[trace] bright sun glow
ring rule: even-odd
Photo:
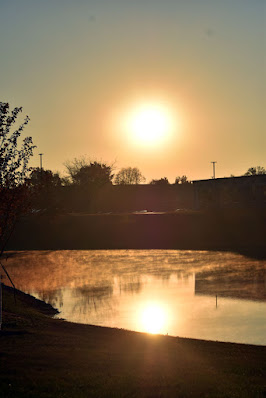
[[[144,144],[149,146],[160,145],[164,141],[168,139],[173,132],[174,126],[173,117],[167,107],[161,104],[150,104],[146,103],[138,106],[130,112],[128,114],[126,118],[126,129],[129,134],[132,141],[140,144]]]
[[[143,308],[142,312],[141,313],[141,322],[143,327],[146,332],[154,334],[159,333],[163,333],[163,328],[165,327],[166,319],[166,314],[163,308],[160,306],[156,304],[150,304]]]

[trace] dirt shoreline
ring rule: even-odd
[[[12,288],[3,288],[4,313],[3,318],[3,330],[0,334],[0,364],[1,368],[0,379],[0,396],[7,397],[129,397],[193,397],[220,398],[224,397],[259,398],[266,396],[266,346],[257,346],[215,342],[146,334],[117,329],[77,324],[50,318],[54,311],[50,306],[21,292],[17,292],[15,305]]]

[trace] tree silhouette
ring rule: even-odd
[[[58,173],[54,173],[50,170],[46,170],[39,168],[33,168],[28,181],[28,185],[31,193],[32,204],[35,209],[54,208],[59,206],[62,181]]]
[[[29,208],[29,191],[27,185],[27,178],[30,170],[28,166],[29,159],[33,154],[33,150],[34,146],[31,137],[26,137],[21,142],[21,135],[25,127],[29,121],[28,115],[16,129],[15,127],[18,122],[18,116],[22,111],[22,107],[16,107],[11,111],[9,104],[4,102],[0,102],[0,256],[1,256],[12,233],[16,222],[19,216]]]
[[[183,177],[178,176],[177,178],[176,176],[175,183],[176,184],[191,184],[191,181],[189,181],[186,175],[181,176]]]
[[[85,211],[92,210],[93,198],[95,198],[102,187],[112,185],[112,180],[114,176],[112,172],[112,166],[107,165],[96,161],[92,162],[88,162],[85,157],[78,159],[76,158],[72,161],[65,163],[68,173],[67,179],[63,179],[63,184],[67,185],[68,199],[67,207]]]
[[[68,174],[67,178],[70,184],[81,187],[86,188],[94,186],[94,187],[98,187],[107,184],[111,184],[114,176],[112,173],[112,167],[102,163],[96,161],[92,162],[88,162],[85,157],[79,159],[75,158],[73,161],[69,161],[64,164],[67,169]]]
[[[62,181],[58,173],[54,173],[50,170],[40,169],[42,168],[36,167],[38,168],[33,168],[30,174],[29,181],[29,185],[34,188],[35,187],[38,189],[46,189],[52,187],[58,187],[62,185]]]
[[[115,184],[120,185],[129,185],[138,184],[145,181],[146,180],[144,176],[143,176],[138,168],[134,167],[134,168],[129,167],[127,168],[123,168],[116,174],[115,179]]]
[[[83,166],[72,175],[72,179],[74,184],[80,187],[86,188],[90,188],[94,187],[96,188],[102,186],[106,184],[111,184],[113,177],[112,170],[111,166],[108,166],[104,164],[96,162],[94,162],[87,165]]]
[[[75,158],[71,161],[66,161],[64,164],[67,170],[67,176],[68,177],[64,178],[64,183],[65,185],[69,185],[72,183],[74,183],[75,177],[75,176],[79,171],[82,167],[88,166],[90,163],[84,155],[83,157],[79,158]]]
[[[265,175],[266,173],[266,169],[264,167],[260,166],[255,166],[257,167],[250,167],[244,175],[244,176],[261,175]]]
[[[161,185],[166,186],[164,185],[169,185],[169,181],[167,177],[166,177],[159,179],[155,179],[151,180],[150,184],[153,185]]]

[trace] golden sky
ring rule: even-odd
[[[0,0],[0,75],[1,101],[9,102],[13,106],[23,106],[24,112],[30,116],[31,121],[25,132],[33,136],[34,143],[38,146],[31,166],[39,166],[39,152],[43,153],[43,167],[64,172],[63,162],[85,155],[90,159],[115,164],[116,170],[126,166],[138,167],[147,179],[166,177],[173,183],[176,176],[186,174],[189,179],[203,179],[212,177],[212,161],[217,161],[216,170],[217,177],[243,174],[250,166],[266,165],[266,0],[93,0]],[[158,128],[164,115],[161,110],[167,113],[166,132],[160,131],[160,139],[150,137],[151,146],[132,125],[140,125],[153,132]],[[144,116],[139,117],[138,109],[148,109],[152,123]]]

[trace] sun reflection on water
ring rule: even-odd
[[[142,308],[140,312],[140,316],[141,328],[146,332],[153,334],[161,333],[165,333],[165,330],[167,318],[166,310],[160,305],[156,303],[149,303]]]

